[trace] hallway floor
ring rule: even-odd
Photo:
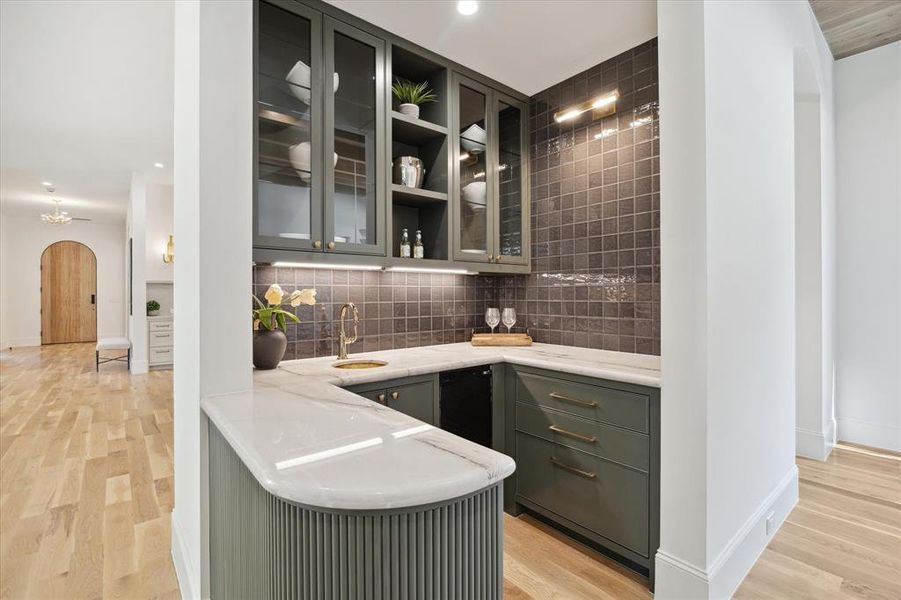
[[[93,344],[74,344],[0,351],[0,598],[179,598],[171,557],[169,521],[173,503],[171,371],[155,371],[143,376],[129,376],[124,364],[110,363],[95,374]],[[840,446],[825,463],[799,459],[801,501],[739,590],[738,598],[901,598],[901,457],[851,446]],[[505,590],[507,598],[651,598],[640,578],[526,515],[505,521]]]

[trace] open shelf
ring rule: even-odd
[[[446,137],[448,132],[447,128],[427,121],[409,116],[393,110],[391,114],[392,120],[392,140],[409,145],[419,146],[434,140]]]
[[[416,188],[412,188],[397,184],[392,184],[391,188],[393,201],[396,204],[404,204],[410,206],[416,206],[446,203],[448,198],[446,193]]]
[[[392,85],[398,77],[416,83],[428,82],[428,87],[433,90],[437,97],[436,101],[423,104],[420,108],[422,120],[444,127],[447,123],[448,92],[447,71],[445,67],[399,45],[392,45],[391,52],[391,65]],[[396,111],[400,103],[392,94],[392,108]]]
[[[425,260],[448,260],[448,250],[447,235],[448,207],[446,202],[441,202],[422,204],[399,202],[395,198],[392,214],[392,247],[391,256],[399,258],[400,242],[403,228],[407,228],[411,245],[415,240],[415,230],[421,230],[425,254],[425,259],[416,259],[416,263]]]

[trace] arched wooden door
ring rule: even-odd
[[[96,283],[97,277],[96,258],[92,250],[83,244],[73,241],[61,241],[50,245],[43,251],[41,259],[41,334],[42,344],[96,341]]]

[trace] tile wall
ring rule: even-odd
[[[657,117],[657,44],[656,38],[531,97],[531,204],[532,274],[511,276],[471,276],[254,267],[254,291],[260,298],[271,282],[288,289],[316,287],[319,304],[296,310],[303,323],[289,327],[286,359],[337,355],[338,311],[344,302],[352,301],[361,309],[360,340],[349,349],[357,352],[466,341],[473,327],[484,328],[483,316],[486,306],[513,306],[518,311],[517,331],[527,327],[535,341],[649,354],[660,354],[659,132]],[[554,123],[553,112],[617,89],[620,94],[615,115],[594,120],[591,111],[565,124]]]

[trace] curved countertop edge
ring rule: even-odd
[[[350,359],[375,358],[388,359],[388,367],[340,372],[333,368],[334,358],[305,359],[283,363],[278,370],[255,372],[253,390],[202,398],[201,408],[263,488],[272,495],[309,508],[330,511],[377,512],[445,503],[497,484],[516,470],[512,458],[434,427],[399,440],[391,435],[426,424],[341,388],[486,364],[507,363],[659,388],[659,357],[542,344],[521,348],[498,347],[476,348],[464,343],[355,354]],[[279,470],[276,463],[300,452],[311,454],[378,437],[378,447],[363,449],[369,461],[358,461],[359,456],[336,456],[318,464]],[[391,360],[408,365],[413,357],[420,359],[414,367],[391,367]],[[397,469],[405,462],[415,476],[404,477]],[[323,429],[331,433],[331,437],[319,435]]]

